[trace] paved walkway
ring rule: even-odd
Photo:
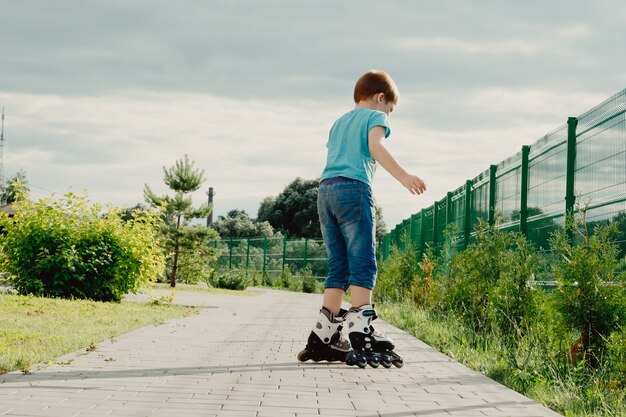
[[[317,316],[321,296],[277,291],[268,291],[256,297],[228,296],[178,291],[176,302],[207,307],[196,316],[171,320],[160,326],[149,326],[100,344],[95,351],[69,354],[57,360],[68,365],[55,364],[27,375],[15,373],[0,376],[0,416],[202,416],[337,416],[390,417],[421,416],[559,416],[557,414],[446,357],[408,334],[379,320],[376,326],[396,340],[398,352],[406,359],[404,368],[361,369],[340,364],[298,364],[294,357],[303,347],[310,328]]]

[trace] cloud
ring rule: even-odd
[[[426,50],[458,52],[470,54],[507,55],[511,54],[534,55],[542,51],[543,47],[541,44],[522,39],[475,41],[446,37],[425,37],[420,38],[402,38],[394,40],[393,46],[403,51],[415,51]]]
[[[283,105],[255,100],[235,100],[212,95],[136,92],[125,95],[103,95],[95,97],[76,97],[7,93],[0,93],[0,101],[12,104],[7,110],[6,149],[7,170],[25,169],[29,180],[41,189],[63,192],[70,187],[92,191],[96,200],[106,195],[109,201],[121,205],[132,205],[141,200],[144,182],[163,193],[167,191],[162,181],[162,166],[170,166],[186,153],[196,162],[196,166],[206,170],[206,186],[214,186],[221,197],[218,206],[230,209],[238,207],[225,207],[231,199],[248,198],[247,210],[254,212],[263,197],[280,192],[285,184],[297,176],[316,177],[322,171],[328,126],[332,121],[331,110],[306,102]],[[198,192],[197,199],[203,199],[202,192]]]
[[[617,53],[626,40],[621,17],[626,7],[620,0],[575,4],[563,0],[551,2],[462,2],[445,0],[423,4],[398,0],[346,2],[232,1],[210,2],[191,0],[180,3],[149,1],[72,2],[61,0],[48,2],[10,2],[3,6],[0,30],[0,103],[7,108],[6,173],[24,168],[38,192],[64,191],[70,186],[88,189],[95,199],[131,206],[140,200],[144,182],[165,193],[161,169],[187,154],[206,170],[207,186],[216,188],[216,214],[240,207],[254,215],[262,197],[278,194],[294,177],[316,178],[323,168],[327,130],[336,117],[353,106],[351,99],[354,80],[369,67],[390,71],[401,91],[401,100],[391,119],[393,134],[387,145],[407,169],[425,178],[429,186],[428,194],[414,198],[381,169],[376,178],[377,197],[390,227],[494,164],[502,160],[625,86],[626,55]],[[198,202],[206,198],[202,189],[195,198]]]

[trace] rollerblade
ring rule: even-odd
[[[344,314],[348,311],[341,309],[337,318],[326,308],[322,307],[317,323],[309,335],[306,347],[297,356],[298,361],[303,362],[310,360],[317,362],[322,361],[338,361],[345,362],[346,355],[351,349],[350,342],[341,332]]]
[[[348,334],[353,350],[349,352],[346,358],[346,364],[351,366],[356,365],[364,369],[368,364],[375,368],[382,364],[384,368],[389,368],[393,365],[399,368],[403,366],[403,359],[393,351],[394,347],[392,340],[378,332],[371,326],[371,321],[377,318],[373,305],[365,305],[358,308],[351,308],[348,312],[345,318],[348,328]]]

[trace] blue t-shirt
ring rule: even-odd
[[[391,132],[388,123],[387,115],[383,112],[366,108],[358,108],[347,113],[337,120],[331,128],[327,145],[328,150],[326,166],[321,176],[321,180],[340,176],[361,181],[371,186],[376,167],[376,162],[370,153],[368,143],[369,132],[373,127],[380,126],[386,128],[385,137],[389,136]]]

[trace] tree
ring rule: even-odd
[[[7,185],[0,185],[0,205],[10,204],[14,202],[22,200],[29,192],[28,182],[26,179],[26,171],[20,170],[12,177],[7,181]]]
[[[282,193],[275,197],[269,196],[262,200],[258,211],[257,222],[267,221],[275,229],[292,236],[311,238],[321,238],[321,233],[317,207],[317,202],[319,183],[319,179],[307,180],[298,177],[284,188]],[[382,215],[382,209],[376,207],[376,236],[379,241],[386,233],[386,227]]]
[[[188,194],[198,190],[204,181],[204,170],[194,169],[194,162],[189,160],[186,154],[184,159],[176,160],[175,165],[167,169],[163,167],[165,184],[175,193],[173,197],[169,196],[157,196],[146,183],[144,193],[145,200],[151,205],[161,210],[163,223],[163,234],[171,288],[175,286],[178,273],[180,256],[196,251],[208,251],[206,240],[216,235],[212,229],[198,226],[190,227],[189,223],[192,219],[206,217],[213,208],[206,204],[194,209],[192,199]]]
[[[320,237],[321,233],[317,210],[317,200],[319,180],[306,180],[298,177],[288,185],[285,188],[276,198],[269,197],[264,199],[259,210],[257,221],[267,221],[276,229],[282,231],[288,235],[293,236],[315,238]]]
[[[377,206],[375,208],[376,234],[376,240],[377,242],[381,242],[383,238],[387,233],[387,228],[383,218],[382,210],[383,209]]]
[[[217,221],[213,223],[211,227],[217,231],[221,237],[239,238],[250,237],[270,237],[274,235],[274,231],[271,225],[266,221],[261,222],[255,221],[249,217],[247,213],[243,210],[232,210],[228,212],[226,217],[220,215]]]
[[[269,197],[264,198],[261,203],[257,213],[257,220],[260,221],[261,219],[266,220],[271,216],[273,206],[275,201],[275,197],[271,196],[267,196]]]

